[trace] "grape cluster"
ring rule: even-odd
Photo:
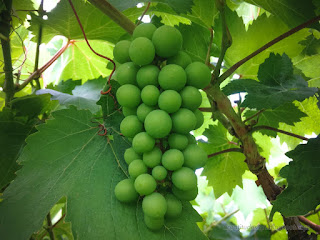
[[[125,151],[124,158],[127,164],[130,177],[119,182],[115,188],[115,194],[118,200],[126,203],[136,201],[139,196],[143,196],[142,206],[145,223],[150,230],[157,230],[163,227],[165,218],[174,218],[179,216],[182,210],[182,201],[192,201],[197,195],[198,191],[195,170],[205,165],[207,158],[206,152],[198,146],[190,131],[199,128],[203,123],[203,114],[198,109],[202,101],[202,97],[199,89],[206,87],[210,83],[211,75],[209,68],[201,62],[193,62],[188,54],[181,50],[183,41],[182,35],[176,28],[165,25],[157,28],[151,23],[138,25],[133,33],[132,41],[126,40],[119,41],[114,47],[114,57],[119,66],[116,72],[116,79],[121,85],[118,89],[116,95],[117,100],[121,106],[125,117],[120,125],[121,133],[132,142],[132,146]]]

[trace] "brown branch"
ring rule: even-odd
[[[283,134],[285,134],[302,140],[308,141],[310,139],[305,137],[282,130],[268,126],[262,125],[255,127],[251,130],[252,132],[257,131],[263,129],[279,132]]]
[[[244,151],[240,148],[232,148],[224,150],[208,155],[208,158],[210,158],[218,155],[221,154],[229,152],[238,152],[242,153]]]
[[[211,28],[209,29],[210,33],[210,37],[208,49],[205,62],[206,64],[206,65],[210,66],[211,65],[210,62],[210,55],[213,39],[213,29]]]
[[[265,109],[263,109],[259,111],[251,116],[244,120],[244,122],[246,122],[254,118],[259,115],[265,111]]]
[[[303,216],[298,216],[298,217],[300,221],[301,222],[308,226],[319,234],[320,234],[320,225],[318,225],[314,223],[305,217]]]
[[[212,108],[208,108],[202,107],[204,108],[197,108],[202,112],[212,112]]]
[[[222,82],[232,74],[238,68],[246,62],[257,55],[273,45],[286,38],[293,34],[310,25],[319,21],[320,20],[320,16],[316,16],[310,20],[290,30],[274,39],[255,51],[232,66],[218,78],[218,82],[219,84]]]
[[[137,23],[136,26],[140,24],[141,23],[143,18],[149,9],[150,8],[150,4],[152,3],[148,2],[146,9],[145,9]]]

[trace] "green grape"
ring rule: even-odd
[[[180,91],[185,85],[187,80],[186,73],[182,67],[178,65],[172,64],[163,67],[160,72],[158,78],[159,83],[162,89],[167,90],[173,90]]]
[[[140,153],[148,152],[152,150],[153,149],[155,144],[155,140],[149,135],[145,132],[140,132],[134,137],[132,142],[132,146],[135,151],[135,152]]]
[[[123,135],[130,138],[133,138],[135,135],[143,130],[143,125],[139,120],[137,116],[131,115],[126,117],[122,120],[122,121],[120,125],[120,130]]]
[[[165,179],[167,175],[167,171],[166,168],[165,168],[162,166],[157,166],[153,168],[152,171],[152,175],[156,180],[160,181]]]
[[[170,117],[169,114],[162,110],[154,110],[147,115],[144,122],[144,126],[147,133],[154,138],[162,138],[168,135],[170,132],[172,128],[172,122]]]
[[[185,70],[187,75],[187,84],[191,86],[193,86],[199,89],[205,88],[210,82],[211,80],[211,74],[210,70],[204,63],[198,62],[194,62],[190,64],[189,64]]]
[[[145,164],[147,166],[151,168],[152,168],[160,164],[161,162],[162,153],[160,149],[158,147],[154,147],[151,151],[143,153],[143,161]]]
[[[133,160],[129,165],[128,170],[129,174],[133,179],[144,173],[146,173],[148,169],[141,159],[135,159],[137,160]]]
[[[198,109],[196,109],[193,113],[195,114],[197,121],[195,128],[196,129],[197,129],[203,125],[204,121],[204,117],[202,112]]]
[[[170,148],[181,150],[185,149],[187,147],[188,143],[188,139],[186,135],[179,134],[175,133],[173,133],[169,135],[168,141]]]
[[[136,191],[134,187],[134,181],[131,179],[124,179],[117,184],[114,190],[116,198],[120,201],[123,202],[127,203],[132,202],[138,199],[139,194]]]
[[[156,231],[161,229],[164,225],[164,217],[156,218],[149,217],[148,215],[144,215],[144,221],[147,227],[151,230]]]
[[[190,190],[196,187],[197,185],[197,177],[193,170],[189,168],[185,167],[183,167],[173,172],[172,177],[172,181],[175,186],[181,190],[185,191]]]
[[[148,114],[154,110],[155,110],[155,107],[153,106],[149,106],[143,103],[142,104],[141,103],[137,109],[137,115],[138,119],[142,122],[144,122],[146,117],[147,117]]]
[[[148,85],[144,87],[141,92],[141,98],[143,102],[144,103],[149,106],[153,106],[157,105],[160,92],[158,88],[152,85]]]
[[[173,127],[172,128],[174,132],[182,134],[186,134],[190,132],[192,130],[194,130],[196,123],[197,120],[193,112],[188,109],[182,108],[180,108],[177,112],[173,113],[171,117],[172,119],[172,123]]]
[[[180,92],[180,93],[182,100],[182,105],[180,105],[184,108],[186,108],[192,111],[196,110],[201,104],[202,100],[202,96],[198,89],[194,88],[196,87],[189,86],[185,86]]]
[[[184,162],[184,157],[181,151],[180,151],[176,149],[169,149],[171,150],[167,150],[162,156],[162,165],[167,169],[172,171],[180,169],[183,166]]]
[[[122,63],[129,62],[130,60],[129,53],[129,49],[131,42],[127,40],[121,40],[123,41],[119,41],[115,46],[113,50],[114,59],[118,62],[122,64]]]
[[[122,111],[124,116],[126,117],[132,115],[136,115],[137,109],[138,108],[134,108],[122,107]]]
[[[167,204],[167,211],[165,215],[165,217],[171,218],[175,218],[179,216],[181,214],[182,210],[182,204],[180,200],[172,194],[167,194],[165,197]]]
[[[124,158],[127,164],[129,165],[132,161],[137,159],[141,159],[141,155],[137,154],[131,146],[130,148],[126,149],[125,153],[124,154]]]
[[[143,37],[139,37],[135,39],[134,39],[131,44],[129,50],[129,55],[133,63],[140,66],[146,65],[150,64],[153,60],[155,56],[155,49],[153,44],[150,39]]]
[[[173,90],[164,90],[160,95],[158,99],[158,104],[160,109],[165,111],[168,113],[173,113],[177,111],[180,108],[182,101],[181,97],[179,93]]]
[[[152,37],[155,30],[157,29],[156,26],[151,23],[140,23],[135,29],[133,33],[133,39],[135,39],[139,37],[145,37],[151,40],[152,40]]]
[[[147,65],[145,66],[144,66],[139,69],[136,77],[138,85],[141,89],[148,85],[151,85],[158,86],[158,76],[160,71],[158,67],[154,65]]]
[[[191,144],[187,146],[187,148],[183,151],[184,159],[184,166],[186,166],[190,168],[195,170],[196,169],[202,167],[206,164],[207,160],[207,153],[199,146],[195,144]]]
[[[142,202],[142,207],[144,214],[150,217],[157,218],[165,217],[164,216],[167,210],[167,206],[166,199],[159,193],[155,192],[145,197],[144,198]]]
[[[136,76],[138,71],[138,67],[132,62],[127,62],[123,64],[118,68],[116,73],[117,79],[120,85],[129,84],[135,85],[137,84],[136,80]]]
[[[161,57],[165,57],[165,58],[173,56],[177,54],[181,48],[182,46],[183,39],[181,33],[176,28],[169,26],[164,25],[160,27],[153,33],[152,41],[155,47],[156,54]]]
[[[150,175],[146,173],[140,175],[135,179],[134,184],[135,190],[141,195],[148,195],[152,193],[156,188],[157,184],[154,178]]]
[[[195,138],[192,134],[188,134],[186,135],[188,139],[188,144],[196,144],[197,142]]]
[[[133,85],[129,84],[125,84],[118,88],[117,92],[116,93],[116,97],[120,105],[126,107],[130,108],[134,108],[138,106],[141,101],[140,93],[140,89],[137,87]]]
[[[173,185],[172,190],[173,194],[179,199],[183,201],[190,201],[194,200],[197,196],[198,192],[198,188],[196,187],[190,190],[184,191],[179,189]]]
[[[183,51],[179,51],[177,54],[167,59],[167,64],[175,64],[180,66],[185,69],[188,65],[192,63],[191,57],[185,52]]]

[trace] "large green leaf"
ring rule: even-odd
[[[38,132],[30,136],[27,140],[27,144],[19,160],[23,166],[14,182],[7,188],[3,196],[3,200],[0,205],[0,239],[28,239],[31,234],[42,226],[42,221],[53,205],[64,195],[67,199],[67,212],[66,221],[71,221],[73,234],[76,239],[112,239],[116,240],[131,239],[186,239],[190,240],[206,238],[198,228],[195,222],[202,219],[192,208],[189,203],[183,203],[183,214],[176,220],[166,221],[166,228],[157,232],[149,231],[143,221],[143,216],[141,208],[141,200],[133,204],[123,204],[116,200],[114,193],[114,187],[121,180],[125,178],[126,167],[123,158],[124,151],[129,145],[119,133],[119,126],[122,116],[117,112],[108,118],[105,123],[109,135],[113,134],[113,139],[108,141],[107,137],[98,135],[99,128],[97,123],[91,122],[93,116],[89,111],[72,108],[57,111],[52,114],[53,118],[49,120],[45,124],[38,126]]]
[[[314,209],[320,203],[320,180],[319,176],[320,164],[319,160],[320,150],[320,137],[318,136],[317,138],[309,140],[307,144],[298,145],[295,149],[285,154],[294,160],[280,171],[280,176],[287,178],[288,186],[277,198],[273,203],[273,208],[271,213],[271,217],[277,210],[286,217],[292,216],[303,215]]]

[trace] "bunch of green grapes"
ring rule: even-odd
[[[197,185],[196,169],[204,166],[207,160],[207,153],[197,145],[195,139],[189,132],[198,128],[203,124],[203,113],[198,109],[202,101],[202,97],[199,89],[206,87],[209,83],[211,78],[210,69],[202,62],[193,62],[188,54],[182,50],[183,39],[181,33],[176,28],[165,25],[157,28],[151,23],[138,25],[133,34],[132,41],[126,40],[119,41],[114,47],[114,58],[120,65],[116,72],[116,79],[121,85],[117,91],[116,96],[125,117],[120,126],[121,133],[132,142],[132,146],[125,151],[124,158],[127,164],[130,178],[120,181],[115,188],[115,194],[118,200],[125,203],[136,201],[139,196],[143,197],[142,204],[145,223],[150,230],[158,230],[163,227],[165,219],[178,217],[182,211],[182,201],[190,201],[196,198],[198,192]]]

